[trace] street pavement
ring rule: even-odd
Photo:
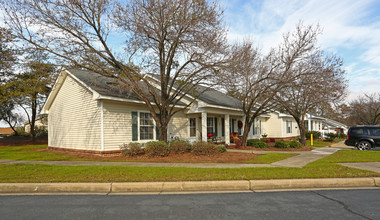
[[[335,190],[313,191],[273,192],[245,193],[215,194],[177,194],[155,195],[101,195],[77,195],[55,196],[51,195],[39,196],[0,196],[0,219],[8,220],[19,219],[37,219],[41,220],[48,219],[125,219],[252,219],[274,219],[291,220],[298,219],[317,220],[342,219],[346,220],[355,219],[380,219],[380,189],[362,189],[360,190]]]

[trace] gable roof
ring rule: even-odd
[[[8,135],[13,133],[14,131],[13,132],[12,128],[0,128],[0,134],[3,134]]]
[[[137,102],[144,103],[131,89],[124,87],[112,78],[104,76],[94,72],[86,70],[71,69],[61,71],[66,73],[79,83],[84,86],[92,92],[93,92],[93,96],[97,96],[97,99],[117,99],[127,101],[133,101]],[[198,85],[195,89],[201,93],[197,99],[213,107],[226,107],[240,110],[241,104],[239,100],[233,97],[227,95],[217,90]],[[55,88],[55,86],[60,86],[58,81],[63,79],[58,78],[56,83],[44,106],[44,110],[46,104],[47,110],[52,102],[59,88]],[[147,86],[141,81],[141,88],[146,89],[147,93]],[[185,105],[181,100],[177,105]],[[47,112],[43,110],[42,114]],[[157,81],[159,80],[155,77],[154,77]],[[151,100],[153,103],[153,96]]]

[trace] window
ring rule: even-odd
[[[153,133],[154,127],[153,120],[150,113],[140,112],[140,140],[152,140],[153,138]]]
[[[255,121],[253,125],[253,135],[257,135],[261,134],[261,120],[255,120]]]
[[[362,128],[352,128],[351,130],[351,134],[354,135],[363,135],[364,133],[364,129]]]
[[[321,122],[319,122],[319,130],[321,130]]]
[[[380,128],[369,128],[370,134],[374,136],[380,136]]]
[[[196,137],[196,118],[191,118],[189,119],[190,133],[190,137]]]
[[[310,121],[312,122],[311,123],[310,122],[311,126],[310,130],[311,129],[310,131],[313,131],[314,126],[313,125],[314,121]]]
[[[286,133],[289,133],[287,134],[292,133],[292,121],[290,120],[286,120]]]
[[[208,134],[212,133],[210,134],[214,135],[214,130],[215,132],[214,125],[214,118],[212,117],[207,117],[207,134]]]

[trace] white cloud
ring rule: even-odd
[[[320,0],[298,1],[264,0],[259,4],[255,1],[247,1],[240,9],[239,13],[234,13],[234,11],[228,11],[226,19],[230,19],[230,30],[229,39],[241,39],[247,35],[251,36],[266,49],[273,47],[281,41],[282,33],[291,31],[301,19],[306,24],[315,24],[319,23],[323,29],[323,33],[319,39],[320,46],[327,51],[335,53],[344,59],[346,58],[350,61],[345,63],[345,68],[349,82],[349,90],[350,94],[348,99],[351,99],[364,92],[379,92],[380,78],[380,21],[375,20],[377,15],[370,14],[377,11],[372,8],[377,1],[371,0]],[[238,3],[239,2],[233,1],[229,5]]]

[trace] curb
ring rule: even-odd
[[[120,183],[0,183],[0,194],[13,193],[100,193],[108,194],[112,193],[119,193],[174,192],[188,192],[201,191],[208,192],[216,191],[220,192],[225,191],[244,191],[267,190],[305,189],[324,188],[338,188],[361,187],[380,187],[380,176],[373,178],[340,178],[318,179],[291,179],[269,180],[251,180],[229,181],[201,181],[179,182],[142,182]]]

